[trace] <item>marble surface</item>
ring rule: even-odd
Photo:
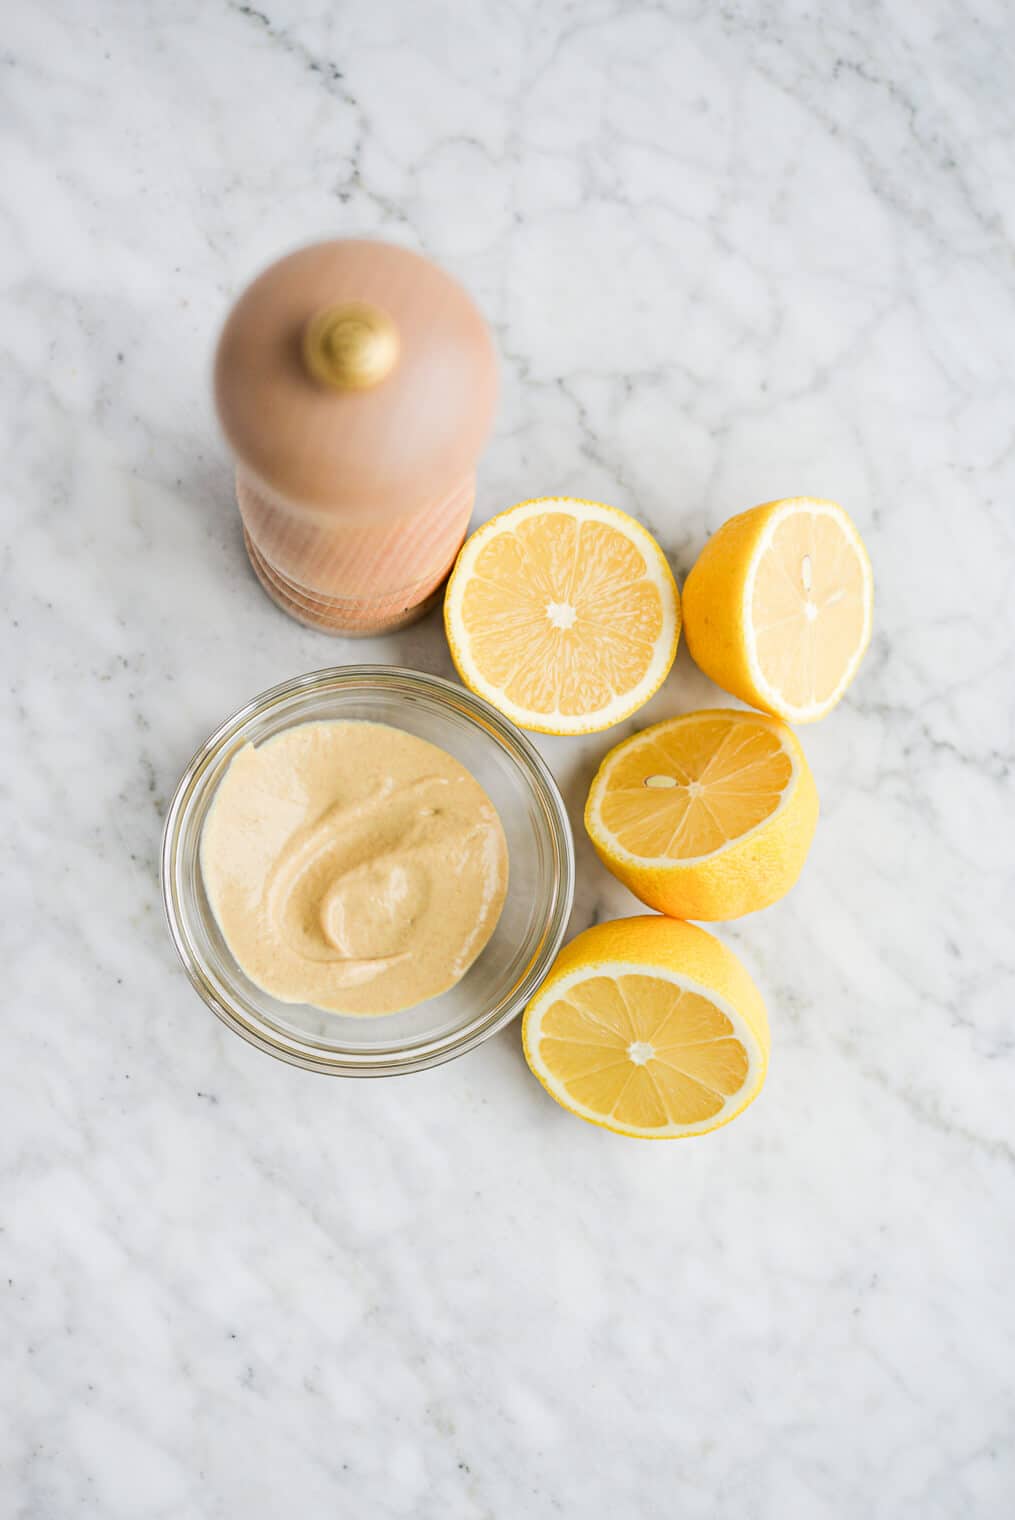
[[[1006,1517],[1015,1506],[1015,1225],[1011,756],[1015,355],[1013,13],[999,0],[842,5],[400,0],[334,4],[14,0],[3,31],[0,379],[4,541],[2,1218],[3,1353],[0,1511],[33,1520],[192,1520],[196,1517],[717,1517],[763,1520]],[[726,515],[771,496],[809,491],[842,499],[868,538],[879,590],[874,646],[840,711],[803,735],[824,802],[820,832],[800,886],[782,905],[722,929],[766,991],[775,1053],[765,1095],[738,1123],[704,1141],[653,1147],[604,1135],[558,1111],[524,1070],[516,1026],[456,1064],[396,1083],[341,1083],[292,1070],[250,1049],[209,1016],[183,977],[164,925],[155,864],[164,810],[180,770],[201,738],[251,694],[295,672],[362,657],[450,673],[438,619],[368,645],[338,643],[289,623],[264,600],[245,561],[207,384],[211,346],[230,297],[269,259],[309,238],[378,233],[434,255],[468,284],[496,327],[505,383],[496,436],[482,464],[478,516],[540,492],[589,495],[630,509],[657,532],[681,577]],[[575,928],[632,907],[580,839]],[[544,743],[576,819],[605,737]],[[683,652],[649,718],[718,700]]]

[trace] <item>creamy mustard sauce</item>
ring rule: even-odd
[[[351,1015],[385,1014],[408,1008],[455,985],[484,948],[499,918],[508,885],[508,850],[500,820],[484,790],[457,760],[433,744],[385,724],[345,721],[301,724],[259,745],[246,745],[231,759],[201,833],[201,869],[210,904],[230,951],[250,979],[274,997]]]

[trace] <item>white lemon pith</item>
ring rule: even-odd
[[[655,916],[617,920],[588,929],[562,951],[546,982],[529,1004],[522,1028],[527,1063],[548,1092],[567,1110],[592,1123],[635,1138],[670,1139],[705,1133],[732,1121],[758,1094],[766,1077],[769,1043],[767,1016],[759,993],[739,960],[713,936],[693,925]]]
[[[445,623],[451,654],[463,682],[522,727],[557,734],[585,733],[609,727],[636,711],[659,688],[673,662],[680,630],[680,599],[664,554],[649,532],[627,514],[602,504],[566,498],[545,498],[513,506],[478,529],[463,546],[445,596]]]
[[[794,723],[820,719],[838,703],[856,673],[870,639],[873,614],[873,576],[865,546],[849,515],[837,503],[813,498],[792,498],[764,504],[727,520],[708,541],[686,581],[683,600],[685,633],[692,658],[718,684],[747,703]]]
[[[766,714],[712,708],[667,720],[624,740],[607,754],[590,787],[585,813],[586,830],[605,866],[646,904],[677,919],[731,919],[767,906],[781,898],[798,878],[813,839],[818,813],[817,791],[799,740],[783,722]]]

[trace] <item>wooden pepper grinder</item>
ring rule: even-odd
[[[475,462],[489,432],[496,396],[496,369],[491,335],[473,302],[452,278],[421,256],[381,241],[339,240],[309,246],[273,264],[244,292],[228,317],[215,358],[215,395],[222,426],[237,457],[236,491],[250,560],[266,592],[290,615],[311,626],[337,633],[366,635],[400,627],[422,615],[433,602],[465,536],[475,494]]]

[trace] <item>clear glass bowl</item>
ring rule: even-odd
[[[168,812],[162,851],[163,894],[171,933],[188,975],[203,1000],[229,1027],[262,1050],[303,1068],[342,1075],[381,1076],[422,1069],[460,1055],[501,1029],[518,1013],[542,981],[561,944],[570,913],[574,886],[573,842],[565,807],[555,782],[537,751],[516,727],[482,699],[441,678],[394,667],[361,665],[326,669],[301,676],[265,692],[225,722],[198,751],[184,773]],[[376,1017],[351,1017],[274,999],[249,980],[232,957],[208,903],[199,866],[200,835],[219,782],[238,747],[249,741],[256,744],[299,723],[339,719],[359,719],[389,724],[437,744],[457,758],[485,788],[499,814],[508,841],[510,880],[504,909],[489,943],[460,982],[448,991],[404,1012]]]

